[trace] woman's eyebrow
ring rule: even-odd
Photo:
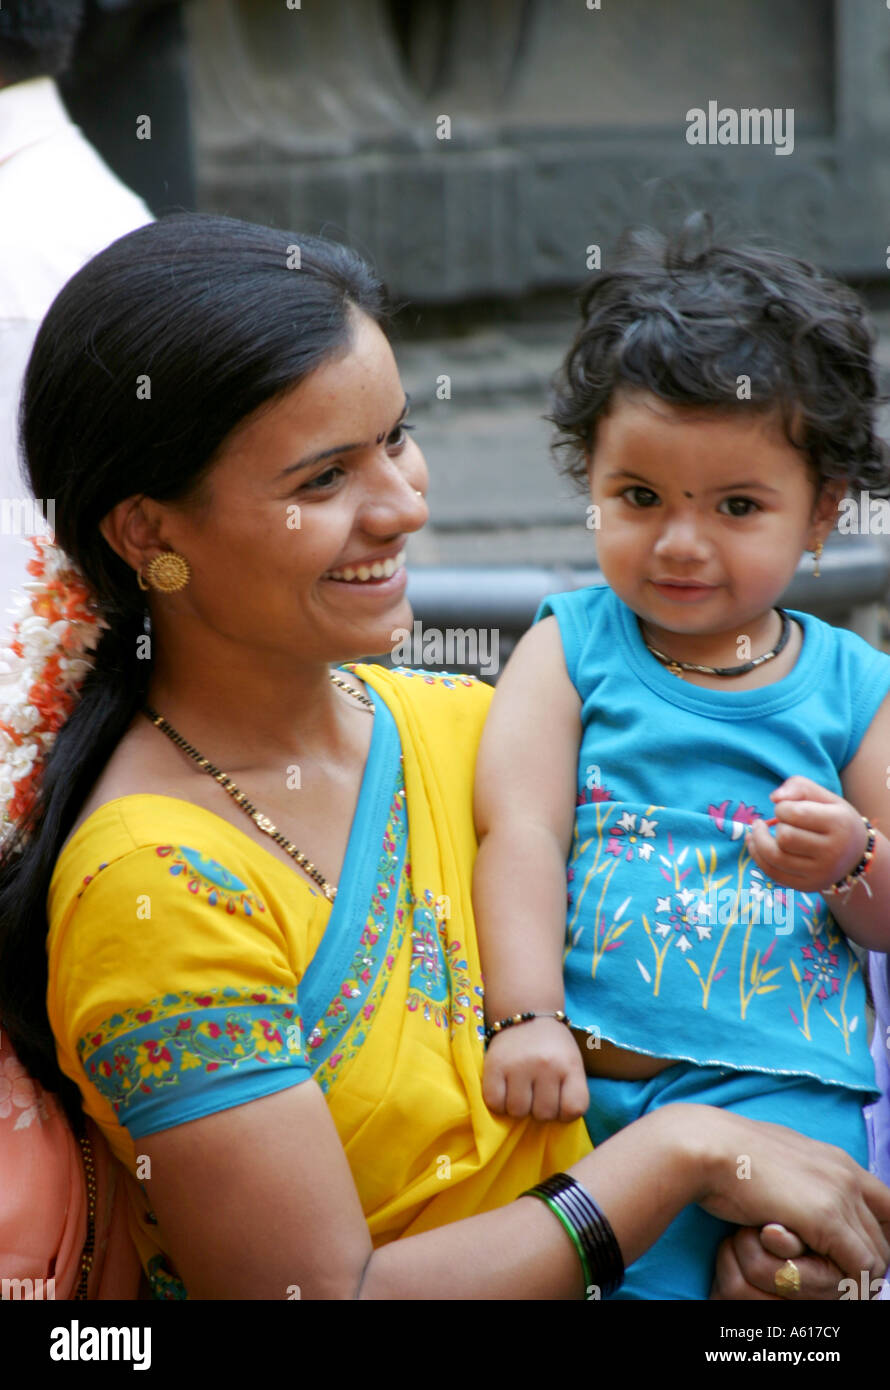
[[[276,482],[297,471],[308,468],[328,458],[349,453],[368,446],[363,443],[350,443],[329,448],[311,455],[295,463],[289,465],[276,476]],[[403,420],[410,407],[410,396],[406,394],[405,401],[401,412],[394,424],[393,429]]]

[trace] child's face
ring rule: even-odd
[[[608,414],[599,421],[588,471],[592,501],[597,507],[597,558],[605,578],[617,595],[651,628],[692,635],[739,633],[773,607],[792,577],[802,553],[830,532],[844,484],[830,485],[818,495],[803,455],[788,442],[776,417],[674,406],[645,391],[616,394]]]

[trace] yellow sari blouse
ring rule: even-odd
[[[477,745],[492,691],[469,677],[355,665],[375,705],[373,733],[335,903],[223,818],[183,800],[157,795],[129,795],[105,804],[87,819],[59,856],[48,895],[49,1013],[61,1068],[80,1087],[84,1105],[129,1173],[131,1227],[154,1297],[188,1296],[159,1238],[139,1157],[142,1137],[314,1078],[325,1094],[351,1169],[375,1246],[507,1203],[549,1173],[566,1168],[591,1149],[582,1120],[566,1126],[493,1116],[481,1097],[483,992],[470,892],[475,845],[471,789]]]

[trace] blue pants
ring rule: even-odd
[[[648,1080],[622,1080],[588,1076],[590,1104],[585,1121],[594,1147],[639,1117],[668,1103],[687,1102],[716,1106],[750,1118],[784,1125],[806,1136],[840,1147],[864,1167],[868,1166],[867,1132],[861,1108],[870,1097],[847,1089],[803,1078],[698,1066],[682,1061]],[[628,1269],[624,1283],[613,1298],[620,1300],[705,1300],[709,1296],[718,1245],[735,1227],[692,1205],[684,1209],[651,1248]]]

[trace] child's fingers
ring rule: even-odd
[[[521,1118],[531,1113],[533,1101],[533,1090],[530,1076],[523,1070],[513,1069],[506,1077],[505,1113],[512,1118]]]
[[[494,1114],[506,1114],[506,1081],[503,1069],[500,1065],[492,1062],[490,1055],[486,1054],[483,1075],[482,1093],[485,1104]]]
[[[746,838],[746,848],[759,865],[781,881],[781,872],[798,872],[802,874],[812,872],[813,855],[801,855],[785,849],[777,843],[763,822],[755,822]]]
[[[560,1110],[560,1078],[549,1073],[539,1074],[535,1077],[532,1087],[532,1096],[531,1113],[534,1119],[540,1121],[554,1121],[559,1118]]]
[[[770,800],[808,800],[822,803],[826,803],[839,800],[837,795],[812,780],[799,775],[794,775],[786,780],[770,794]]]
[[[762,1248],[771,1254],[782,1259],[792,1259],[802,1256],[806,1250],[806,1246],[797,1235],[778,1223],[769,1223],[760,1229],[759,1238]]]
[[[829,834],[834,830],[847,812],[839,811],[838,803],[815,802],[810,800],[779,800],[774,807],[775,814],[770,824],[790,825],[819,834]]]
[[[781,822],[776,827],[774,835],[770,837],[773,844],[783,858],[792,857],[810,860],[824,858],[826,847],[825,836]]]
[[[583,1116],[586,1112],[590,1103],[590,1097],[585,1073],[583,1067],[573,1070],[563,1081],[560,1096],[560,1106],[558,1119],[563,1122],[569,1122]]]

